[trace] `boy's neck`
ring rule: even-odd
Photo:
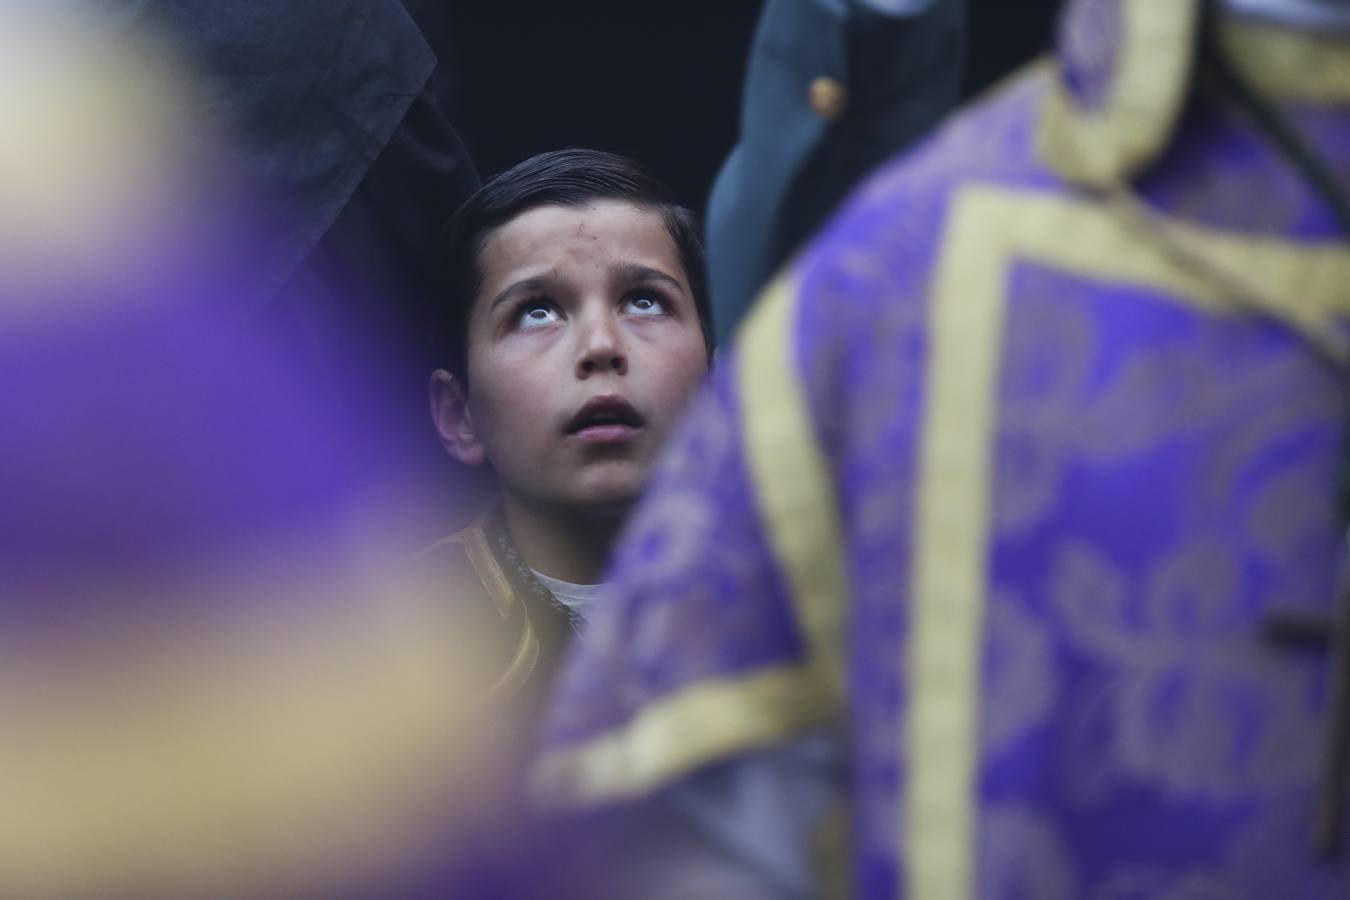
[[[595,584],[601,580],[613,544],[627,510],[608,510],[597,512],[577,512],[542,509],[508,496],[503,499],[503,509],[506,525],[512,540],[526,565],[535,570],[556,579],[576,584]]]

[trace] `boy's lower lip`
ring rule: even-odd
[[[624,424],[607,424],[590,426],[573,433],[572,436],[585,443],[622,443],[630,440],[637,434],[638,428]]]

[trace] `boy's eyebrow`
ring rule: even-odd
[[[551,272],[530,277],[514,283],[502,291],[495,297],[490,305],[489,310],[495,309],[498,305],[518,294],[531,292],[546,288],[553,280],[556,273]]]
[[[619,263],[611,267],[611,273],[618,280],[636,281],[649,280],[662,282],[683,292],[685,288],[676,278],[658,269],[635,263]]]

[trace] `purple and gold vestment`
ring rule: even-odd
[[[1202,77],[1197,48],[1204,41],[1281,109],[1341,184],[1350,183],[1350,43],[1234,19],[1203,20],[1198,0],[1075,0],[1066,11],[1057,57],[1036,64],[870,180],[767,293],[668,452],[616,558],[612,602],[598,611],[565,669],[535,782],[549,800],[581,805],[642,796],[701,768],[825,726],[844,737],[850,771],[848,867],[858,897],[1350,897],[1350,862],[1320,862],[1311,846],[1330,703],[1331,653],[1264,642],[1261,627],[1271,613],[1332,616],[1339,542],[1333,488],[1344,442],[1350,250],[1322,201],[1257,128]]]

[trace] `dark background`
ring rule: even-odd
[[[679,201],[701,212],[717,170],[735,142],[744,73],[760,0],[692,0],[680,4],[658,0],[453,0],[408,0],[409,7],[422,21],[442,59],[454,60],[454,71],[445,73],[454,86],[457,123],[484,178],[541,151],[572,146],[598,148],[626,154],[643,162],[673,189]],[[973,95],[1049,46],[1057,0],[969,0],[970,32],[964,93]]]

